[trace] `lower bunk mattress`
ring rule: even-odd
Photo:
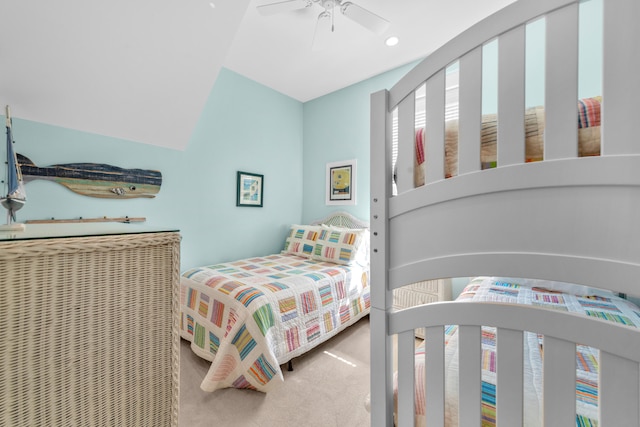
[[[251,389],[265,392],[283,381],[280,365],[324,342],[369,313],[370,303],[369,270],[359,264],[345,265],[324,262],[289,254],[276,254],[192,269],[182,274],[181,281],[181,304],[180,335],[191,342],[191,349],[199,356],[212,362],[209,370],[201,385],[202,390],[209,391],[229,387]]]
[[[480,277],[472,280],[458,297],[456,301],[492,301],[541,306],[552,309],[574,312],[587,316],[592,316],[633,327],[640,327],[640,308],[610,292],[582,286],[563,283],[517,279]],[[598,409],[598,350],[582,345],[576,345],[576,426],[596,426]],[[524,339],[524,426],[542,426],[542,364],[544,353],[541,336],[528,332]],[[496,404],[496,330],[490,327],[482,327],[482,426],[495,426]],[[447,426],[458,426],[458,402],[457,395],[458,373],[458,342],[457,326],[446,326],[445,369],[445,420]],[[424,383],[424,355],[429,343],[424,342],[416,348],[415,358],[416,392],[416,426],[425,426],[425,404]]]

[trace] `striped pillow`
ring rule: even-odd
[[[320,226],[302,225],[293,224],[285,241],[283,253],[284,253],[307,257],[311,257],[313,252],[316,240],[320,232],[321,228]]]
[[[349,265],[356,262],[361,263],[366,263],[368,256],[368,245],[365,243],[368,238],[368,230],[364,229],[348,229],[329,226],[322,226],[315,244],[312,256],[312,259],[320,261],[326,261],[340,264]]]

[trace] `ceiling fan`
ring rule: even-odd
[[[390,23],[385,19],[366,9],[350,1],[336,0],[287,0],[258,6],[257,7],[258,12],[263,15],[271,15],[283,12],[309,8],[317,4],[325,9],[318,15],[314,37],[313,47],[315,48],[319,45],[318,40],[333,32],[334,30],[334,19],[336,11],[340,11],[341,14],[364,27],[375,34],[381,34],[387,29]]]

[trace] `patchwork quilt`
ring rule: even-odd
[[[579,285],[568,285],[572,290],[545,287],[545,282],[495,278],[475,278],[463,291],[457,300],[480,301],[493,301],[542,306],[553,309],[579,313],[635,327],[640,327],[640,308],[610,292],[593,290]],[[576,345],[576,426],[596,426],[598,409],[598,351],[591,347]],[[543,349],[541,336],[533,333],[525,333],[524,390],[524,426],[542,426],[541,410],[542,372]],[[495,426],[496,406],[496,328],[482,327],[482,427]],[[455,391],[458,379],[457,326],[449,326],[445,329],[446,337],[446,419],[446,426],[458,426],[458,415],[457,398]],[[424,359],[425,347],[424,343],[416,349],[416,384],[424,384]],[[425,396],[421,386],[416,388],[416,425],[424,425]]]
[[[252,389],[265,392],[283,381],[280,365],[316,346],[366,315],[370,310],[369,270],[359,264],[345,265],[315,260],[291,254],[275,254],[269,256],[252,258],[193,269],[185,272],[181,278],[181,315],[180,328],[181,336],[190,341],[192,350],[199,356],[212,362],[209,370],[201,385],[202,390],[209,391],[229,387]]]

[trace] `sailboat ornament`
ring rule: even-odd
[[[12,124],[9,106],[7,105],[5,110],[6,116],[6,153],[7,177],[5,182],[7,189],[6,196],[0,197],[0,203],[7,211],[7,225],[0,225],[0,231],[24,231],[25,225],[21,223],[16,223],[16,212],[26,204],[26,194],[20,168],[13,147]]]

